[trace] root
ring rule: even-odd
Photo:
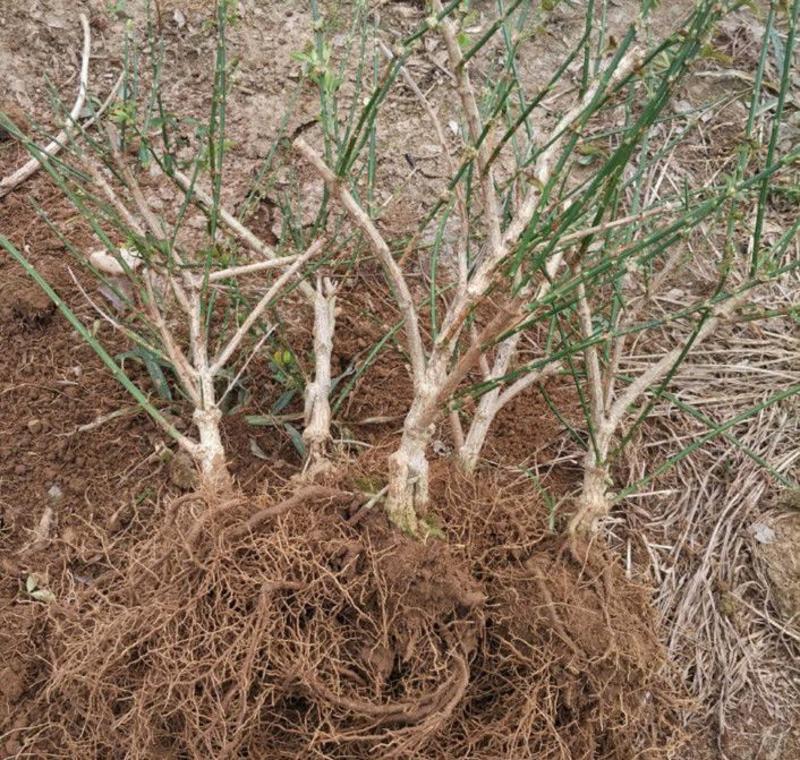
[[[197,757],[232,757],[270,745],[269,757],[329,756],[344,736],[349,745],[370,745],[378,735],[386,755],[406,756],[450,720],[469,683],[468,657],[485,595],[441,546],[425,546],[396,534],[377,510],[353,528],[339,509],[352,503],[350,491],[313,485],[254,512],[243,497],[216,504],[183,498],[169,525],[140,546],[115,584],[86,599],[80,615],[54,615],[58,651],[46,696],[52,721],[51,741],[57,735],[65,757],[111,756],[123,745],[131,758],[148,758],[165,751]],[[58,712],[81,703],[81,718]]]
[[[137,546],[115,576],[63,608],[50,606],[51,669],[36,706],[39,726],[27,737],[32,757],[173,757],[367,758],[499,758],[664,756],[657,743],[674,732],[669,691],[647,591],[630,583],[611,559],[590,545],[580,547],[574,560],[546,536],[546,512],[521,496],[492,484],[479,493],[480,477],[462,478],[443,491],[433,475],[431,502],[449,509],[446,524],[460,526],[446,541],[410,539],[397,532],[380,510],[359,511],[348,488],[308,484],[284,499],[255,507],[241,496],[214,504],[212,495],[179,498],[162,528]]]

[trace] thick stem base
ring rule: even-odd
[[[578,509],[569,522],[568,531],[570,535],[586,535],[592,533],[596,528],[598,520],[608,515],[611,509],[611,500],[608,493],[609,474],[605,467],[595,465],[586,467],[584,474],[583,488],[578,504]]]
[[[233,483],[227,466],[224,449],[221,438],[220,429],[221,412],[214,408],[209,410],[196,409],[193,415],[193,419],[198,429],[199,443],[192,454],[199,467],[203,487],[215,492],[223,492],[232,490]]]
[[[389,459],[389,486],[386,505],[387,514],[391,522],[408,534],[417,535],[419,528],[418,512],[427,508],[428,500],[428,465],[426,450],[430,434],[426,432],[414,436],[404,432],[400,447]]]

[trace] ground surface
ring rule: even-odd
[[[49,646],[39,604],[25,592],[26,579],[35,574],[39,589],[80,590],[114,563],[114,553],[145,537],[163,517],[168,504],[191,486],[167,442],[103,368],[102,364],[15,263],[0,256],[0,626],[0,758],[23,752],[22,731],[38,720],[29,707]],[[789,556],[796,548],[796,524],[771,486],[747,481],[754,497],[742,507],[730,501],[742,564],[724,583],[709,569],[698,545],[666,562],[703,588],[720,623],[736,627],[742,650],[730,666],[758,670],[724,706],[723,732],[708,703],[697,707],[702,737],[683,757],[790,758],[799,756],[789,705],[797,698],[797,670],[791,659],[798,634],[783,635],[762,618],[790,619],[797,611],[797,565],[776,566],[777,551],[759,549],[745,531],[769,518]],[[230,134],[233,141],[225,202],[235,207],[242,201],[247,179],[257,171],[279,128],[319,141],[316,93],[298,86],[298,64],[290,57],[311,38],[311,16],[304,2],[268,3],[242,0],[240,21],[232,34],[235,53],[241,58],[231,105]],[[62,0],[7,0],[0,9],[0,91],[5,93],[4,109],[20,108],[31,122],[53,123],[44,75],[66,103],[74,96],[80,36],[76,4]],[[130,348],[91,310],[67,266],[69,259],[57,235],[36,215],[38,206],[77,242],[93,248],[92,234],[81,228],[71,207],[41,174],[0,202],[0,232],[12,240],[116,354]],[[556,496],[571,492],[579,474],[563,425],[549,414],[539,391],[531,391],[505,410],[495,426],[485,454],[517,489],[523,467],[545,462],[547,482]],[[281,389],[266,361],[251,368],[251,383],[260,390],[225,420],[224,429],[234,475],[249,497],[280,492],[301,463],[290,437],[280,429],[249,425],[245,416],[266,414]],[[392,98],[382,132],[379,201],[389,204],[385,219],[385,234],[405,234],[424,206],[425,195],[402,191],[410,171],[406,152],[431,176],[430,192],[436,192],[436,147],[410,98]],[[175,109],[189,115],[208,108],[213,48],[202,2],[160,2],[161,23],[168,42],[166,93]],[[403,355],[391,346],[371,368],[337,418],[339,435],[376,451],[396,434],[411,390]],[[367,271],[343,286],[334,362],[343,370],[379,338],[395,317],[385,304],[381,281]],[[119,69],[119,44],[126,16],[110,14],[106,2],[79,3],[90,12],[94,34],[93,87],[101,95],[109,89]],[[686,172],[710,165],[717,172],[731,159],[724,142],[743,118],[744,106],[736,99],[677,162]],[[581,28],[581,10],[566,8],[553,23],[543,50],[524,58],[524,75],[534,87],[546,80],[566,38]],[[653,634],[669,644],[676,668],[703,699],[715,688],[695,683],[691,649],[714,643],[686,622],[661,629],[653,618]],[[634,575],[659,583],[666,572],[660,546],[680,542],[682,517],[677,516],[674,532],[634,541]],[[380,25],[394,33],[422,16],[417,3],[380,3]],[[738,68],[751,72],[755,59],[747,25],[729,26],[730,46]],[[435,63],[443,50],[432,49],[414,65],[421,86],[439,92],[446,87]],[[250,223],[268,239],[276,228],[275,205],[267,196],[253,212]],[[738,79],[712,80],[696,77],[684,95],[702,101],[713,87],[747,89]],[[0,142],[0,175],[6,175],[26,157],[13,141]],[[547,389],[567,416],[576,406],[568,385],[555,379]],[[549,572],[558,588],[560,570],[546,547],[536,573]],[[660,606],[667,616],[683,614],[679,603],[661,589]],[[299,345],[310,345],[309,330],[299,321],[289,328]],[[647,532],[648,502],[642,502],[631,528]],[[347,5],[333,3],[327,12],[346,30]],[[615,533],[623,554],[631,555],[631,535],[625,526]],[[611,28],[625,20],[625,3],[609,5]],[[318,183],[309,175],[296,192],[318,198]],[[665,23],[681,17],[686,1],[665,8]],[[144,369],[131,363],[131,375],[153,392]],[[566,575],[554,595],[590,594],[573,590]],[[282,126],[287,98],[299,92],[295,106]],[[537,595],[536,586],[512,585],[513,593]],[[167,409],[179,420],[186,411],[177,403]],[[764,691],[776,687],[781,699],[765,699]],[[474,558],[467,552],[456,559],[469,567]],[[748,651],[748,635],[758,642],[758,652]],[[690,709],[681,719],[695,732]],[[296,400],[285,412],[296,416],[301,410]],[[490,14],[493,3],[477,3],[479,10]],[[129,3],[132,17],[141,11]]]

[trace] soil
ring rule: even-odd
[[[334,415],[337,451],[348,464],[325,484],[291,502],[292,481],[302,461],[284,424],[252,424],[253,417],[270,418],[275,399],[285,391],[267,356],[257,358],[249,369],[245,392],[224,420],[223,435],[239,495],[226,506],[197,495],[184,462],[47,298],[9,257],[0,255],[0,712],[0,757],[235,757],[570,758],[691,757],[707,741],[709,757],[795,757],[793,737],[775,739],[780,754],[762,754],[760,728],[774,726],[758,707],[722,738],[706,725],[701,740],[680,730],[691,695],[666,656],[648,577],[597,546],[566,546],[552,533],[581,476],[565,425],[580,422],[578,400],[569,381],[558,377],[523,394],[500,413],[485,450],[488,465],[472,482],[460,477],[450,458],[450,430],[445,422],[437,429],[430,520],[443,535],[421,544],[397,535],[357,494],[382,487],[387,456],[412,393],[401,337],[389,342]],[[238,209],[279,128],[321,144],[316,92],[299,86],[294,53],[311,37],[312,20],[306,4],[243,2],[232,45],[240,61],[229,123],[233,146],[223,200]],[[76,11],[90,12],[94,41],[92,68],[97,92],[107,92],[116,77],[127,12],[110,13],[105,1],[7,0],[0,9],[1,108],[20,126],[54,127],[43,71],[66,102],[74,97],[80,37]],[[12,240],[115,356],[132,348],[92,310],[81,291],[92,288],[38,208],[84,252],[97,243],[50,180],[40,173],[0,201],[0,234]],[[412,99],[393,94],[387,109],[378,200],[389,205],[381,221],[387,236],[408,236],[446,173],[430,143],[414,140],[412,159],[430,179],[409,191],[408,138],[430,132]],[[205,2],[160,0],[160,20],[168,45],[166,96],[177,113],[190,115],[208,110],[213,49]],[[373,263],[365,262],[341,285],[333,370],[343,379],[399,319]],[[581,8],[561,10],[542,50],[525,58],[523,77],[543,85],[581,19]],[[710,126],[681,162],[723,168],[741,117],[735,100],[725,118]],[[275,245],[281,228],[277,200],[266,192],[249,216],[254,229]],[[311,333],[299,315],[282,326],[303,374],[310,372]],[[761,555],[779,607],[797,602],[779,553]],[[160,398],[144,367],[129,361],[128,373],[177,424],[188,427],[186,407]],[[380,22],[399,32],[423,17],[420,3],[379,3]],[[423,89],[445,87],[434,49],[414,66]],[[18,144],[0,133],[0,177],[9,174],[26,156]],[[294,190],[312,207],[320,192],[316,178],[300,169]],[[729,29],[727,41],[745,70],[753,46]],[[299,395],[281,413],[295,426],[302,412]],[[610,29],[624,22],[627,3],[612,3]],[[244,535],[235,528],[263,511],[272,512]],[[686,98],[705,99],[709,85],[698,79]],[[666,20],[680,17],[688,3],[678,2],[663,10]],[[295,108],[281,126],[287,97],[298,93]],[[143,4],[129,3],[128,12],[140,23]],[[329,14],[347,14],[347,4],[330,3]]]

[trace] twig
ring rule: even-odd
[[[64,126],[54,139],[41,152],[40,156],[32,158],[12,174],[0,181],[0,199],[35,173],[41,166],[44,161],[55,156],[74,133],[77,120],[83,108],[86,98],[88,86],[88,76],[91,46],[91,34],[88,19],[85,14],[80,14],[79,18],[83,29],[83,46],[82,59],[79,80],[79,88],[76,100]]]
[[[217,282],[224,279],[265,271],[270,269],[283,267],[291,264],[296,261],[300,254],[294,254],[288,256],[277,258],[271,260],[233,267],[209,273],[208,282]]]
[[[305,252],[297,257],[291,266],[282,273],[262,297],[225,346],[210,364],[210,370],[212,374],[217,374],[224,366],[234,353],[245,336],[287,282],[292,279],[309,260],[320,252],[324,243],[323,239],[318,239],[309,246]]]
[[[381,263],[391,284],[394,288],[398,304],[405,318],[405,329],[408,341],[415,387],[421,388],[425,380],[426,361],[417,314],[412,295],[401,269],[394,259],[386,242],[371,220],[344,185],[314,149],[300,137],[293,142],[295,148],[317,171],[359,228],[364,232]]]
[[[150,231],[156,239],[162,239],[167,235],[162,222],[155,214],[146,199],[136,178],[133,174],[122,156],[119,147],[120,142],[116,129],[109,124],[106,129],[114,161],[120,171],[140,213]]]
[[[115,419],[137,414],[142,411],[140,405],[134,404],[113,411],[107,414],[99,416],[91,422],[78,426],[73,430],[67,433],[59,434],[63,436],[72,436],[79,433],[89,432]]]

